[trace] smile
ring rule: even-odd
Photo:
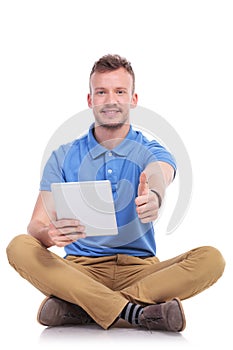
[[[102,112],[107,113],[113,113],[120,112],[120,110],[118,109],[103,109]]]
[[[114,115],[120,112],[120,110],[117,110],[113,109],[115,110],[111,109],[112,110],[109,109],[107,110],[102,110],[102,113],[110,115]]]

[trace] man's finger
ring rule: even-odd
[[[137,206],[140,206],[145,204],[148,203],[149,200],[148,195],[142,195],[137,197],[136,196],[135,202]]]

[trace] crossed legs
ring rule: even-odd
[[[107,257],[91,258],[70,256],[65,260],[44,247],[36,239],[29,235],[19,235],[12,240],[7,248],[7,254],[10,263],[20,275],[31,283],[44,294],[48,296],[52,295],[80,306],[104,329],[109,328],[117,318],[128,301],[143,305],[154,304],[174,298],[186,299],[204,290],[217,281],[224,271],[225,262],[221,254],[215,247],[200,247],[168,260],[160,262],[156,257],[142,259],[125,255],[119,255]]]

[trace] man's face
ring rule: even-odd
[[[100,73],[96,72],[92,75],[90,83],[91,91],[88,95],[88,106],[93,109],[93,113],[95,118],[95,126],[102,126],[108,128],[117,128],[126,123],[129,123],[129,114],[130,108],[136,107],[137,103],[137,95],[132,92],[133,81],[131,75],[123,68],[119,68],[119,69],[109,72]]]

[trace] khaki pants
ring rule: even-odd
[[[142,258],[119,254],[112,256],[96,257],[68,256],[66,260],[47,249],[36,239],[29,235],[19,235],[12,240],[7,248],[8,259],[10,263],[22,277],[26,279],[44,294],[48,296],[52,295],[78,305],[82,307],[102,328],[107,329],[114,323],[124,307],[129,301],[143,305],[165,301],[175,297],[186,299],[202,291],[215,283],[222,274],[225,266],[224,259],[218,250],[209,246],[200,247],[187,252],[176,257],[162,262],[156,257]]]

